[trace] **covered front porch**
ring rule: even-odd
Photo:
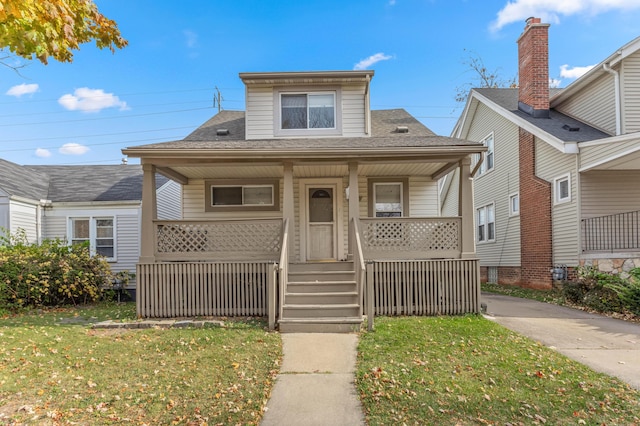
[[[444,156],[431,156],[399,162],[350,161],[327,164],[298,161],[264,164],[205,164],[200,160],[184,161],[184,165],[167,167],[163,161],[144,160],[141,257],[137,269],[137,310],[140,317],[228,316],[267,316],[270,328],[319,331],[338,328],[343,331],[359,328],[365,316],[372,328],[374,315],[431,315],[479,312],[479,267],[475,256],[469,155],[465,152]],[[205,186],[210,182],[239,181],[241,175],[247,179],[277,182],[277,207],[273,210],[205,212]],[[184,220],[166,221],[157,219],[154,186],[157,171],[183,184]],[[459,167],[461,200],[458,217],[439,217],[436,182],[440,175]],[[379,195],[380,206],[372,205],[376,184],[399,183],[401,206]],[[317,210],[325,211],[318,220]]]

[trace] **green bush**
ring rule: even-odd
[[[593,268],[581,268],[577,270],[579,279],[576,282],[565,282],[562,286],[562,293],[566,300],[573,304],[584,306],[599,312],[621,312],[623,309],[623,304],[618,294],[613,287],[626,285],[627,281],[623,279],[618,275],[606,273]]]
[[[635,268],[630,271],[630,279],[622,283],[610,283],[606,285],[610,290],[614,291],[617,295],[623,308],[635,315],[640,315],[640,268]]]
[[[104,290],[111,286],[112,276],[108,263],[101,256],[91,256],[87,244],[68,246],[61,240],[46,240],[41,245],[27,243],[24,233],[10,234],[4,232],[5,236],[0,236],[0,308],[9,309],[28,307],[52,306],[93,302],[99,300]]]

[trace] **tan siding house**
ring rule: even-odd
[[[546,49],[548,25],[530,17],[519,40],[520,80],[519,89],[472,89],[464,111],[453,132],[453,136],[482,142],[493,131],[494,152],[491,159],[484,153],[483,163],[492,162],[493,170],[482,173],[487,167],[480,165],[474,175],[474,202],[476,211],[495,202],[495,243],[478,241],[477,252],[480,259],[483,280],[537,287],[549,287],[554,279],[571,277],[578,266],[589,266],[624,275],[631,268],[640,266],[640,206],[637,184],[640,173],[640,108],[640,38],[633,40],[564,89],[548,89],[548,73],[530,73],[527,67],[534,66],[548,70]],[[476,239],[482,239],[490,220],[485,216],[476,215]],[[519,194],[519,214],[513,215],[513,204],[502,205],[505,195]],[[444,194],[444,200],[455,200],[456,187],[451,185],[452,194]],[[528,51],[532,39],[542,50]],[[509,252],[506,263],[502,252]]]
[[[374,71],[331,71],[325,72],[240,73],[246,93],[246,111],[222,111],[182,140],[127,148],[124,154],[140,158],[145,172],[143,204],[141,254],[136,271],[139,280],[138,314],[145,317],[172,317],[184,315],[267,315],[270,327],[286,331],[348,331],[360,327],[366,314],[370,324],[375,314],[424,315],[479,312],[479,272],[473,241],[473,215],[469,175],[471,157],[485,151],[481,144],[436,135],[402,109],[375,111],[369,109],[370,83]],[[160,220],[153,190],[156,172],[182,184],[182,220]],[[462,203],[446,217],[440,215],[438,179],[453,169],[463,176],[458,182]]]

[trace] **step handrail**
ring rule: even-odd
[[[364,285],[366,274],[366,269],[360,235],[360,230],[358,220],[357,218],[352,218],[352,224],[351,228],[352,232],[352,240],[354,243],[354,268],[356,280],[359,305],[359,314],[361,318],[363,316],[364,294],[365,296]],[[373,310],[367,312],[368,318],[371,317],[368,321],[368,330],[371,331],[372,329]],[[366,294],[371,296],[373,289],[367,286],[366,290]]]
[[[283,224],[282,240],[281,245],[281,250],[278,268],[279,276],[279,299],[278,303],[279,307],[279,313],[278,317],[281,319],[283,315],[283,308],[287,284],[288,284],[288,267],[289,261],[288,256],[289,224],[289,219],[285,217]]]

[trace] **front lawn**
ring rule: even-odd
[[[0,319],[0,423],[115,424],[130,422],[134,424],[258,424],[272,386],[281,356],[280,336],[276,333],[269,333],[261,320],[230,320],[225,328],[188,329],[103,330],[91,329],[89,324],[98,320],[134,320],[135,304],[123,304],[104,304],[89,308],[68,308],[34,311]]]
[[[375,331],[363,334],[360,339],[356,382],[369,425],[414,424],[453,425],[528,425],[532,424],[575,425],[630,425],[640,423],[640,393],[618,380],[595,372],[586,367],[480,316],[459,317],[426,317],[376,318]]]

